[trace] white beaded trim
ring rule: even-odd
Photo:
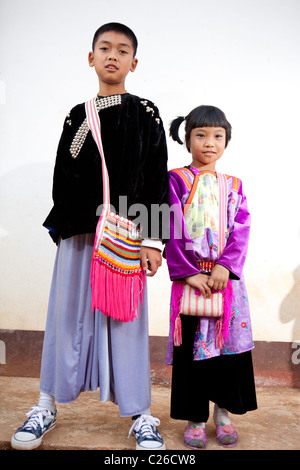
[[[89,131],[89,129],[86,118],[83,122],[76,133],[70,147],[70,152],[73,158],[76,159],[85,141],[87,135]],[[114,95],[112,96],[104,97],[100,98],[96,97],[96,108],[98,112],[103,109],[113,106],[120,105],[121,103],[121,95]],[[71,126],[73,124],[69,118],[66,122]]]

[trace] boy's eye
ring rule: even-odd
[[[120,50],[120,53],[122,54],[126,54],[129,53],[125,50]]]

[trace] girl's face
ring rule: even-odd
[[[210,170],[215,171],[215,166],[218,159],[222,156],[225,149],[226,141],[226,132],[224,128],[218,127],[205,127],[192,129],[190,136],[190,152],[193,158],[192,165],[196,168],[202,170]]]

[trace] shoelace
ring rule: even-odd
[[[42,430],[44,427],[44,423],[43,418],[51,415],[51,411],[41,408],[37,405],[33,407],[32,407],[28,413],[26,415],[29,419],[25,426],[24,425],[24,429],[31,429],[29,428],[37,429],[37,428],[39,424]]]
[[[151,426],[159,426],[160,422],[161,421],[157,418],[156,418],[151,415],[142,415],[138,418],[137,418],[131,427],[128,436],[129,438],[131,434],[134,429],[137,433],[143,425],[142,434],[143,438],[150,437],[156,437]]]

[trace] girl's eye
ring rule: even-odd
[[[216,138],[221,139],[219,138],[223,138],[223,135],[222,134],[218,134],[217,133]]]
[[[201,133],[196,134],[197,137],[201,137],[201,138],[205,137],[205,135]]]

